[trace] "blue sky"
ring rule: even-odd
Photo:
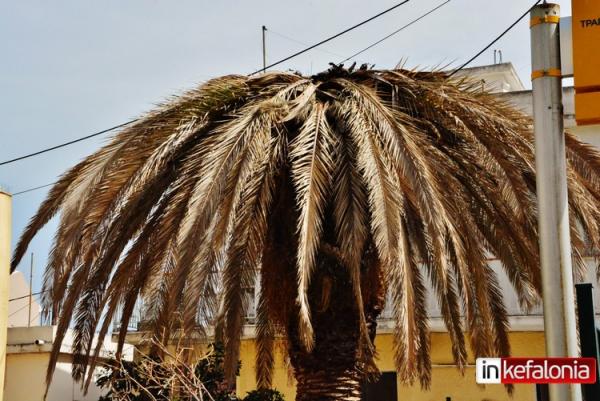
[[[396,1],[365,2],[356,0],[288,1],[110,0],[103,1],[65,0],[42,1],[23,0],[0,2],[0,47],[2,54],[0,65],[0,162],[98,131],[134,118],[168,97],[211,77],[231,73],[250,73],[261,66],[261,26],[310,45],[393,5]],[[372,63],[381,68],[392,68],[402,59],[410,66],[428,67],[447,64],[458,65],[469,58],[503,30],[534,1],[520,0],[496,2],[476,0],[453,0],[434,14],[360,56],[358,61]],[[412,0],[406,5],[324,46],[278,67],[313,74],[328,67],[328,62],[341,60],[331,54],[350,55],[386,35],[437,5],[444,0]],[[110,136],[106,135],[32,158],[0,167],[0,186],[13,192],[53,182],[57,176],[102,145]],[[489,64],[493,62],[493,49],[502,49],[505,61],[512,61],[526,85],[530,71],[529,31],[527,18],[472,65]],[[47,188],[13,197],[13,245],[46,194]],[[35,254],[34,290],[38,291],[56,223],[52,221],[35,239],[29,250]],[[303,48],[301,44],[267,33],[268,62],[272,62]],[[570,15],[570,1],[557,1],[563,6],[562,15]],[[18,269],[28,273],[29,260],[27,256]]]

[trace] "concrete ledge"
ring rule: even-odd
[[[544,332],[543,318],[541,315],[515,315],[509,316],[510,332]],[[146,331],[131,331],[127,333],[126,340],[126,344],[138,345],[148,340],[150,333]],[[429,319],[430,332],[435,333],[439,333],[448,332],[441,317],[433,317]],[[378,321],[377,334],[388,334],[393,332],[395,324],[393,320],[389,319],[383,319]],[[256,338],[256,325],[246,324],[243,329],[242,339],[247,340]],[[208,328],[205,336],[198,333],[193,335],[198,342],[209,342],[213,334],[212,328]],[[113,341],[116,341],[117,335],[112,334]]]
[[[42,340],[47,343],[52,343],[54,340],[56,332],[56,326],[33,326],[31,327],[12,327],[8,329],[7,345],[21,345],[34,344],[36,340]]]
[[[51,353],[56,338],[57,326],[33,326],[31,327],[14,327],[8,328],[7,354]],[[106,357],[110,358],[116,349],[116,344],[110,341],[110,335],[103,340],[103,346],[99,356],[103,358]],[[72,330],[68,330],[61,345],[60,353],[66,355],[71,355],[73,340]],[[124,349],[124,355],[125,359],[132,359],[133,353],[129,346]],[[95,347],[98,341],[96,336],[91,346]],[[43,341],[43,344],[38,343]]]

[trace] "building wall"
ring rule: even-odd
[[[494,93],[501,93],[519,91],[525,90],[525,88],[512,64],[511,62],[481,66],[465,68],[457,72],[456,77],[467,77],[473,82],[479,82],[484,90]]]
[[[28,296],[30,291],[30,288],[22,272],[16,271],[11,274],[9,283],[10,289],[9,293],[10,299],[15,299],[8,304],[8,327],[18,327],[39,326],[40,322],[40,315],[41,309],[40,305],[36,300],[35,296],[32,297],[31,304]],[[28,325],[28,319],[31,318]],[[30,314],[30,306],[31,308],[31,316]]]
[[[46,373],[53,344],[56,338],[56,326],[34,326],[30,327],[8,328],[6,376],[6,386],[4,397],[1,401],[43,401],[46,388]],[[74,382],[71,375],[72,365],[72,357],[70,353],[73,339],[72,333],[68,331],[62,344],[61,351],[46,401],[97,401],[103,391],[92,383],[87,394],[83,394],[79,383]],[[116,345],[108,338],[104,339],[100,357],[105,358],[110,357],[116,349]],[[124,359],[131,360],[132,352],[129,347],[124,350]],[[101,368],[97,368],[96,374],[101,373]],[[95,338],[93,345],[99,340]]]
[[[517,91],[502,93],[498,93],[497,96],[501,99],[507,101],[516,108],[529,116],[533,116],[533,96],[531,90],[525,90],[521,91]],[[563,90],[564,122],[564,127],[568,129],[576,126],[574,96],[575,98],[575,91],[573,87],[564,87]]]
[[[30,353],[8,354],[7,361],[6,387],[4,401],[43,401],[46,388],[46,372],[50,356],[50,352],[34,352]],[[46,401],[97,401],[102,393],[98,388],[92,385],[87,395],[83,395],[80,385],[74,382],[71,376],[71,368],[70,357],[61,356],[57,365]]]
[[[256,349],[256,344],[254,339],[250,339],[242,340],[240,350],[241,370],[236,382],[236,388],[238,397],[244,397],[248,392],[256,389],[255,371]],[[281,347],[285,346],[279,340],[275,345],[276,349],[273,376],[273,388],[283,393],[285,397],[286,401],[291,401],[295,400],[295,381],[293,378],[292,371],[285,365],[283,357],[284,353]]]
[[[45,390],[45,375],[50,353],[29,353],[25,354],[9,354],[7,357],[7,364],[9,368],[6,373],[6,385],[4,401],[14,401],[21,400],[42,401]]]
[[[569,128],[568,131],[578,136],[580,140],[595,146],[595,147],[600,148],[600,125],[589,125],[585,126],[580,126]]]
[[[2,400],[4,389],[7,335],[7,321],[8,311],[9,285],[11,226],[11,197],[0,191],[0,400]]]
[[[453,401],[535,401],[535,385],[516,385],[512,399],[502,385],[478,386],[475,382],[474,359],[471,353],[469,359],[469,365],[463,375],[453,366],[449,336],[445,333],[431,333],[432,380],[431,387],[428,391],[421,389],[420,385],[403,385],[398,382],[398,401],[445,401],[448,396]],[[509,336],[512,348],[512,355],[532,357],[545,356],[543,331],[529,331],[527,332],[511,332]],[[256,388],[254,364],[256,352],[255,343],[251,338],[242,341],[240,358],[243,362],[237,382],[237,388],[238,396],[243,396],[248,392]],[[284,394],[286,400],[291,401],[295,400],[295,385],[283,360],[282,353],[278,351],[276,355],[273,383],[275,388]],[[389,333],[377,335],[375,344],[378,352],[378,358],[377,365],[381,371],[395,371],[394,358],[393,336]]]

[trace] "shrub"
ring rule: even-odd
[[[96,384],[108,392],[98,401],[195,401],[209,399],[215,401],[238,401],[234,391],[226,384],[223,366],[223,347],[217,344],[212,344],[209,352],[195,364],[186,363],[181,350],[171,353],[165,348],[161,349],[165,353],[166,359],[143,355],[139,361],[113,361],[104,370],[103,374],[97,379]]]
[[[262,390],[256,390],[249,392],[243,400],[244,401],[285,401],[284,397],[279,391],[270,389],[264,389]]]

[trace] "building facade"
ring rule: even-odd
[[[46,398],[44,398],[46,391],[46,374],[51,352],[56,336],[56,326],[33,326],[29,327],[12,327],[8,329],[6,375],[3,401],[97,401],[104,392],[92,382],[86,395],[82,390],[81,384],[73,380],[71,375],[73,356],[71,352],[72,335],[69,331],[63,341],[57,365]],[[101,361],[114,355],[116,348],[115,344],[108,338],[103,341],[103,345],[100,355]],[[125,359],[131,359],[133,352],[131,347],[126,347],[124,354]],[[95,374],[98,375],[102,372],[102,368],[96,368]]]
[[[40,326],[40,306],[34,298],[29,299],[30,288],[21,272],[9,274],[10,268],[11,196],[0,191],[0,401],[97,401],[103,391],[92,383],[87,394],[83,394],[80,383],[75,382],[71,375],[73,356],[71,352],[72,336],[69,332],[62,344],[61,351],[54,375],[46,397],[46,373],[51,352],[56,336],[56,326]],[[117,346],[108,338],[103,341],[103,345],[100,358],[111,358]],[[125,359],[131,359],[133,354],[131,347],[125,347]],[[95,373],[100,374],[100,367]]]
[[[3,399],[5,380],[6,352],[8,316],[9,292],[10,253],[11,231],[11,197],[0,189],[0,400]]]

